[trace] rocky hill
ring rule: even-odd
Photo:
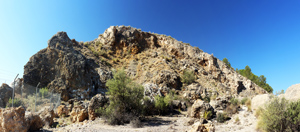
[[[65,32],[59,32],[52,37],[48,42],[48,47],[33,55],[24,67],[24,83],[35,86],[40,82],[42,87],[47,87],[61,93],[63,100],[67,101],[68,99],[75,98],[80,100],[85,99],[90,99],[94,94],[106,92],[105,82],[112,77],[112,70],[123,68],[134,81],[143,85],[145,89],[145,94],[151,95],[154,94],[165,94],[171,89],[175,89],[178,93],[187,98],[196,99],[200,97],[223,96],[227,95],[238,96],[252,96],[258,94],[266,93],[266,91],[246,78],[237,73],[237,72],[212,55],[204,52],[198,48],[177,40],[169,36],[152,33],[144,32],[139,29],[123,26],[110,26],[104,33],[99,35],[95,40],[88,42],[78,42],[74,39],[70,39]],[[191,71],[195,76],[195,81],[191,84],[186,84],[182,82],[182,76],[184,71]]]

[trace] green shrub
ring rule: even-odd
[[[217,116],[217,121],[220,123],[224,123],[227,119],[228,118],[227,113],[218,113]]]
[[[181,78],[183,83],[184,83],[188,85],[194,82],[195,80],[196,79],[193,71],[185,70],[184,70]]]
[[[231,104],[237,106],[239,104],[239,100],[235,98],[231,98],[230,101]]]
[[[282,98],[281,99],[277,98],[273,98],[269,104],[267,104],[264,110],[262,110],[261,114],[260,114],[257,126],[259,130],[266,131],[275,131],[282,132],[287,130],[288,123],[287,121],[286,110],[288,103],[288,102],[286,99]]]
[[[14,101],[11,100],[13,99],[10,98],[6,106],[9,107],[11,107],[12,105],[12,102],[14,102],[13,104],[15,104],[13,106],[16,107],[22,106],[24,104],[21,99],[17,98],[14,98]]]
[[[47,87],[43,88],[42,87],[39,91],[42,96],[42,98],[44,98],[46,94],[46,97],[48,95],[48,91],[49,91]]]
[[[244,105],[245,105],[246,101],[249,100],[247,97],[245,97],[241,100],[241,104]]]
[[[142,86],[133,82],[126,74],[124,70],[119,70],[118,72],[114,72],[113,77],[113,79],[108,80],[106,84],[108,88],[107,96],[108,94],[109,96],[110,103],[108,106],[105,110],[106,111],[102,110],[99,111],[103,111],[103,116],[107,118],[109,124],[115,125],[116,124],[120,124],[129,123],[131,119],[135,119],[142,115],[142,111],[143,105],[142,107],[143,92],[144,90]]]
[[[155,107],[158,111],[160,115],[163,114],[166,109],[168,105],[166,102],[167,102],[163,96],[156,95],[155,98]]]
[[[210,119],[211,119],[212,115],[213,115],[211,111],[205,111],[204,114],[203,118],[207,120]]]

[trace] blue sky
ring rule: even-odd
[[[233,67],[241,69],[249,65],[255,75],[265,75],[269,84],[274,88],[274,91],[284,90],[294,84],[300,83],[300,63],[299,59],[300,55],[300,1],[293,0],[287,1],[265,0],[217,0],[185,1],[157,1],[149,0],[137,1],[130,0],[90,1],[68,0],[60,1],[56,0],[46,1],[36,0],[26,1],[0,0],[0,83],[12,81],[18,72],[22,76],[24,66],[31,56],[40,50],[47,47],[47,42],[53,35],[59,31],[66,31],[71,39],[74,38],[78,41],[89,41],[93,40],[106,29],[112,25],[127,25],[156,33],[169,35],[181,41],[189,43],[193,46],[197,46],[205,52],[212,53],[219,59],[228,58]]]

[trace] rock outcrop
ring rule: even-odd
[[[3,107],[1,108],[5,108],[9,100],[12,96],[13,89],[8,85],[4,83],[0,86],[0,108]]]
[[[40,51],[31,57],[28,63],[24,67],[24,83],[35,86],[40,82],[40,87],[47,87],[61,93],[62,99],[66,101],[70,98],[88,99],[95,94],[98,89],[104,88],[104,84],[100,81],[100,77],[98,73],[100,67],[104,69],[96,60],[90,59],[87,58],[78,51],[73,48],[73,45],[77,45],[78,42],[74,41],[76,40],[71,41],[65,32],[59,32],[51,38],[48,42],[48,47]]]
[[[62,99],[66,101],[70,98],[75,98],[79,100],[85,99],[89,99],[94,95],[98,93],[104,94],[105,90],[105,81],[113,77],[110,69],[118,69],[123,68],[132,79],[138,83],[143,84],[145,88],[145,94],[152,99],[154,95],[164,95],[172,89],[180,90],[184,90],[183,94],[188,98],[194,101],[201,98],[213,96],[225,95],[229,94],[235,96],[254,96],[258,94],[266,93],[266,91],[240,74],[212,55],[204,52],[198,48],[174,39],[169,36],[145,32],[135,28],[123,26],[111,26],[102,34],[94,40],[89,42],[78,42],[74,40],[70,40],[65,32],[59,32],[48,41],[48,47],[40,51],[30,58],[29,62],[24,66],[24,82],[34,86],[40,81],[42,87],[48,87],[62,93]],[[193,71],[196,79],[193,84],[189,85],[183,84],[181,78],[184,70]]]

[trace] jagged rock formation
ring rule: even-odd
[[[258,94],[266,93],[266,91],[252,82],[248,79],[240,75],[214,56],[204,52],[198,48],[174,39],[168,36],[145,32],[135,28],[123,26],[111,26],[106,31],[93,41],[83,43],[74,40],[70,40],[65,32],[59,32],[48,41],[48,47],[40,51],[30,58],[29,62],[24,67],[24,82],[33,85],[41,81],[42,87],[48,87],[62,93],[62,98],[67,101],[69,98],[88,99],[97,93],[104,90],[106,80],[111,78],[112,74],[111,70],[116,69],[124,68],[128,75],[137,82],[147,87],[145,93],[152,97],[158,94],[164,95],[171,89],[177,90],[187,98],[194,100],[208,96],[223,96],[227,95],[238,96],[251,96]],[[196,79],[192,85],[186,85],[182,83],[181,77],[184,70],[194,71]]]
[[[103,88],[104,84],[100,81],[100,77],[97,71],[104,71],[98,68],[106,69],[104,68],[106,67],[96,63],[94,59],[89,59],[73,48],[73,46],[78,44],[75,40],[71,41],[65,32],[59,32],[51,38],[48,42],[48,47],[40,51],[36,54],[30,58],[29,62],[24,66],[24,83],[35,86],[40,82],[42,87],[47,87],[56,91],[62,93],[62,99],[66,101],[70,98],[75,98],[84,99],[89,98],[97,92],[97,90]]]
[[[3,107],[1,108],[5,108],[7,104],[9,101],[9,100],[12,96],[13,89],[8,85],[4,83],[0,86],[0,108]]]

